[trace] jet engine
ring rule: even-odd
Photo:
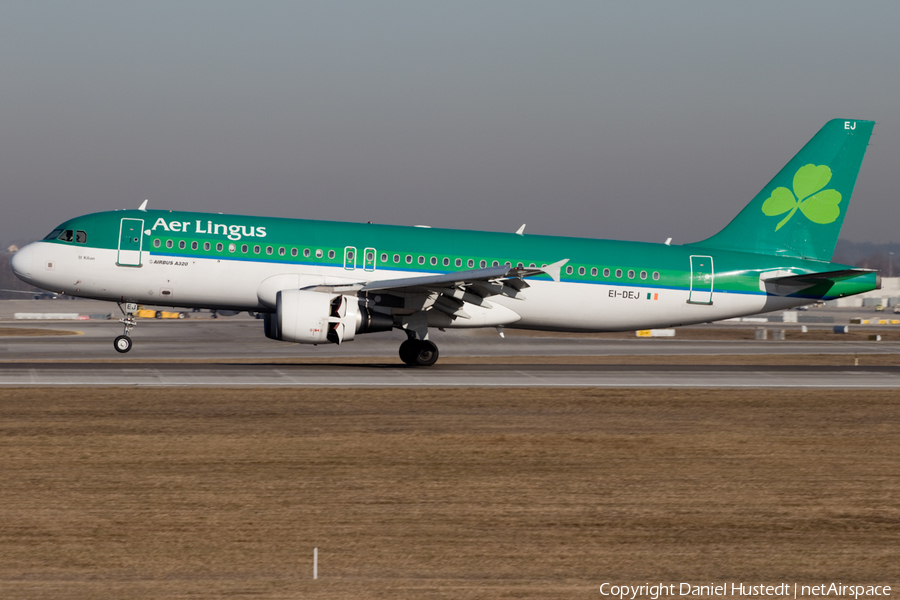
[[[293,289],[276,292],[276,312],[266,314],[264,320],[266,337],[283,341],[308,344],[333,343],[339,344],[353,340],[356,334],[391,330],[393,326],[393,319],[390,315],[369,310],[356,296]]]

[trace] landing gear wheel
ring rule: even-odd
[[[117,352],[122,353],[126,353],[130,351],[132,347],[133,343],[129,336],[122,335],[115,338],[114,342],[114,346]]]
[[[418,341],[413,339],[408,339],[400,345],[399,352],[399,356],[404,363],[408,365],[416,365],[416,358],[418,351]]]
[[[424,340],[426,341],[418,341],[417,353],[415,357],[415,365],[420,366],[432,366],[438,360],[439,354],[437,346],[430,341]]]

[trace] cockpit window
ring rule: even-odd
[[[55,229],[45,237],[44,240],[50,240],[55,239],[61,234],[63,230],[61,229]]]
[[[81,230],[77,230],[75,235],[75,239],[76,243],[85,244],[86,244],[87,239],[86,232]]]
[[[73,241],[74,237],[74,230],[65,230],[59,235],[57,239],[65,242],[69,242]]]

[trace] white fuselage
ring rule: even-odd
[[[415,272],[379,268],[375,270],[211,258],[164,256],[143,250],[139,267],[118,266],[116,250],[37,242],[20,251],[16,268],[17,274],[38,286],[74,296],[113,301],[125,301],[166,306],[197,307],[270,312],[274,307],[274,292],[289,287],[330,286],[414,276]],[[756,294],[713,292],[711,304],[689,303],[689,291],[643,285],[630,287],[625,283],[578,283],[531,280],[518,298],[491,296],[483,306],[467,310],[469,317],[428,324],[449,327],[476,327],[498,325],[522,328],[567,331],[604,331],[652,328],[704,322],[796,306],[809,300],[767,297],[765,293]],[[26,263],[31,273],[24,277]]]

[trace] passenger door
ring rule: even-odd
[[[698,304],[712,304],[712,295],[714,278],[713,261],[712,256],[694,256],[690,256],[691,268],[691,284],[688,302]]]
[[[144,221],[142,219],[122,218],[120,224],[120,229],[117,262],[118,266],[141,267],[141,257]]]

